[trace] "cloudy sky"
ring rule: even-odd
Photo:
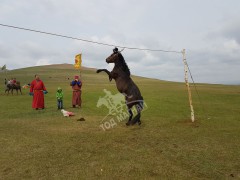
[[[180,0],[122,0],[118,1],[98,0],[0,0],[0,24],[10,25],[65,35],[104,43],[114,44],[122,46],[168,50],[173,51],[182,51],[183,48],[186,49],[187,60],[195,82],[234,84],[240,84],[240,0]],[[32,66],[62,63],[74,63],[74,56],[79,53],[83,53],[83,65],[87,67],[102,68],[112,69],[105,62],[106,57],[112,53],[113,47],[103,46],[80,41],[9,28],[0,26],[0,66],[7,64],[7,69],[14,69]],[[131,50],[125,49],[122,53],[132,73],[136,75],[166,80],[184,82],[184,74],[182,58],[182,54]]]

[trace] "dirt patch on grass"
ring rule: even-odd
[[[189,119],[183,119],[185,120],[180,120],[176,122],[180,124],[181,124],[195,128],[201,127],[199,126],[201,125],[200,121],[197,121],[197,120],[193,122]]]

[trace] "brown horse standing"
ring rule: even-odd
[[[13,95],[13,90],[15,89],[17,92],[18,95],[18,89],[22,95],[22,93],[20,83],[21,82],[17,81],[16,84],[7,84],[6,88],[5,93],[8,92],[8,95],[10,90],[11,90],[11,94]]]
[[[139,126],[141,123],[141,119],[140,121],[141,113],[141,112],[143,108],[143,97],[142,97],[139,89],[135,83],[133,81],[130,76],[130,71],[122,55],[118,50],[116,47],[114,50],[113,48],[113,54],[110,55],[106,60],[107,63],[114,63],[115,65],[112,71],[110,73],[108,70],[104,69],[98,69],[97,72],[98,73],[103,71],[107,73],[110,81],[113,79],[115,80],[118,91],[124,95],[125,96],[126,104],[127,105],[129,114],[130,114],[129,119],[126,125],[133,125],[138,122]],[[137,110],[137,114],[132,120],[133,114],[131,108],[135,105]]]

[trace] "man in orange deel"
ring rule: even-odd
[[[75,108],[76,106],[81,107],[81,102],[82,104],[81,97],[81,91],[82,83],[80,79],[79,81],[79,76],[75,76],[73,81],[70,84],[72,87],[73,92],[72,97],[72,107]]]

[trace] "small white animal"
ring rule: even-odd
[[[74,113],[72,112],[67,111],[63,109],[61,111],[64,117],[74,116]]]

